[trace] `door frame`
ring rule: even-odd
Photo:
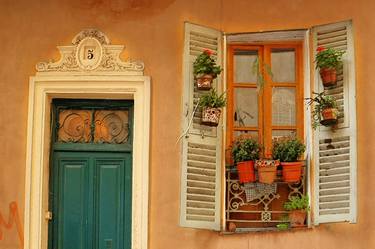
[[[26,161],[25,192],[24,248],[33,249],[48,249],[48,221],[46,217],[48,209],[48,195],[49,167],[51,132],[51,104],[53,98],[90,99],[109,99],[134,100],[134,117],[133,158],[132,163],[133,167],[132,200],[132,248],[147,249],[148,245],[148,228],[149,154],[150,108],[150,77],[141,75],[132,75],[128,72],[120,73],[86,73],[58,72],[54,73],[44,72],[30,78],[27,137]]]

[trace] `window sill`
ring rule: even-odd
[[[283,229],[279,229],[274,227],[264,228],[237,228],[236,231],[232,232],[228,231],[223,231],[219,232],[219,234],[224,236],[229,235],[248,234],[253,233],[259,233],[278,232],[293,232],[311,230],[312,228],[313,227],[305,225],[307,226],[291,228]]]

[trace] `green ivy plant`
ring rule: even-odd
[[[315,61],[317,70],[318,69],[329,68],[336,68],[336,69],[342,65],[342,56],[345,52],[346,51],[342,51],[331,48],[318,47]]]
[[[219,108],[224,107],[226,104],[225,92],[220,95],[219,96],[216,90],[217,89],[212,88],[210,91],[200,97],[199,104],[200,107],[204,107]]]
[[[212,57],[213,53],[211,50],[205,49],[196,59],[193,64],[193,72],[196,77],[198,77],[205,74],[210,74],[215,78],[220,74],[222,70],[220,67],[216,65],[216,60]]]
[[[250,161],[254,161],[259,159],[261,150],[261,146],[259,144],[257,140],[250,138],[237,138],[239,139],[235,140],[232,146],[232,155],[235,163],[239,162]]]
[[[299,210],[303,210],[308,211],[310,210],[309,203],[309,199],[307,195],[302,195],[301,197],[299,196],[293,196],[289,199],[291,200],[284,203],[284,209],[288,211]]]
[[[274,160],[280,160],[280,162],[295,162],[302,156],[305,151],[305,146],[302,142],[295,138],[284,138],[286,139],[274,140],[273,143],[272,152],[272,156]]]
[[[321,114],[323,110],[330,108],[335,108],[337,112],[337,104],[336,99],[332,96],[325,95],[325,93],[324,92],[318,93],[313,92],[313,96],[314,94],[316,96],[312,98],[307,98],[308,102],[307,105],[312,106],[314,103],[314,108],[312,112],[313,124],[312,123],[313,129],[315,129],[319,126],[322,119],[322,115]]]

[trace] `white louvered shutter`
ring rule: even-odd
[[[202,228],[216,230],[220,230],[221,188],[222,128],[222,118],[218,128],[200,125],[201,110],[198,108],[193,118],[189,129],[186,135],[182,139],[181,187],[180,218],[180,224],[185,227]],[[205,49],[209,49],[214,51],[216,59],[218,65],[222,66],[222,57],[221,32],[211,29],[189,23],[185,23],[185,37],[183,63],[183,109],[182,130],[186,130],[189,126],[189,122],[197,103],[199,96],[207,92],[197,90],[194,83],[193,68],[193,63],[198,55]],[[214,82],[214,86],[220,94],[222,91],[221,80],[220,75]]]
[[[338,102],[340,114],[338,129],[334,130],[322,126],[315,131],[314,140],[315,189],[314,193],[315,199],[315,206],[314,210],[315,218],[315,224],[330,222],[338,222],[343,221],[356,222],[356,188],[357,153],[356,128],[356,89],[354,55],[354,47],[351,21],[336,23],[312,28],[314,59],[316,54],[316,50],[318,46],[331,47],[346,51],[343,57],[343,67],[339,70],[337,86],[331,89],[325,89],[326,93],[335,97]],[[324,90],[318,71],[316,69],[314,91],[321,92]]]

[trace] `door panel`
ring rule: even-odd
[[[88,160],[77,159],[69,160],[59,159],[59,187],[63,191],[59,191],[58,214],[58,230],[62,232],[60,234],[61,238],[58,243],[59,244],[58,248],[65,249],[69,249],[73,248],[82,249],[87,248],[88,227],[87,226],[88,215],[87,211],[89,205],[88,201],[89,193],[89,177],[88,170],[89,164]]]
[[[53,176],[54,184],[53,183],[54,208],[53,213],[56,214],[53,220],[53,230],[52,249],[126,249],[131,247],[131,202],[131,152],[54,152]]]
[[[120,195],[122,191],[118,191],[119,189],[123,189],[123,168],[124,160],[105,160],[101,159],[96,161],[96,165],[98,174],[97,206],[97,234],[99,248],[117,249],[121,248],[119,243],[123,241],[120,226],[122,223],[121,211],[123,208],[122,204],[124,200],[123,195]]]

